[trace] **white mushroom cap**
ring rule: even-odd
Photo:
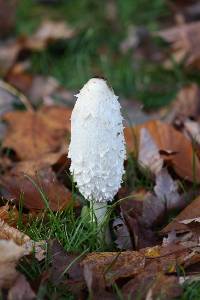
[[[122,117],[120,111],[120,105],[117,97],[104,79],[96,78],[92,78],[86,83],[77,96],[77,100],[74,107],[71,118],[71,141],[68,155],[71,160],[71,165],[70,170],[74,177],[74,181],[77,182],[79,190],[86,199],[101,202],[111,201],[117,192],[121,184],[124,168],[125,150]]]

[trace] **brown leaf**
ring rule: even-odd
[[[18,273],[15,268],[17,263],[22,256],[24,255],[24,251],[23,247],[19,246],[16,244],[11,240],[7,241],[5,240],[0,240],[0,254],[1,252],[0,259],[0,288],[10,288],[13,284],[15,281],[18,275]]]
[[[198,85],[194,83],[193,83],[183,87],[178,93],[176,97],[170,106],[167,118],[167,120],[171,122],[172,124],[174,121],[176,126],[176,119],[180,122],[184,121],[185,119],[190,118],[196,119],[199,117],[200,113],[200,90]]]
[[[134,136],[136,136],[136,146],[139,145],[140,132],[142,128],[146,128],[158,147],[159,150],[173,153],[173,155],[164,155],[163,158],[165,160],[171,165],[176,173],[181,177],[185,179],[193,182],[195,177],[198,182],[200,181],[200,164],[199,160],[195,154],[191,142],[181,133],[176,130],[171,126],[162,122],[154,120],[155,121],[150,121],[143,124],[134,128],[125,128],[125,135],[128,146],[129,151],[134,151],[137,155],[138,151],[138,148],[133,146],[134,145],[130,140],[131,136],[133,136],[132,132],[134,132]],[[194,159],[195,161],[195,171],[194,168]]]
[[[23,247],[24,255],[28,255],[32,253],[34,253],[35,257],[38,261],[40,261],[44,259],[46,255],[46,247],[47,249],[46,241],[42,241],[36,242],[30,239],[30,237],[22,232],[15,228],[10,226],[2,220],[0,218],[0,240],[10,240],[15,242],[15,244]]]
[[[71,110],[62,107],[53,107],[43,107],[39,112],[19,111],[11,112],[6,114],[3,119],[8,123],[9,128],[6,136],[3,142],[3,148],[9,148],[15,151],[18,157],[23,160],[27,160],[36,159],[42,155],[51,152],[58,152],[62,145],[65,140],[67,132],[70,126],[70,120]]]
[[[176,62],[181,62],[185,57],[186,59],[186,65],[192,65],[199,69],[200,65],[200,50],[199,46],[200,40],[200,22],[191,22],[191,23],[173,27],[169,29],[158,32],[158,35],[168,42],[172,44],[172,50],[173,56]]]
[[[127,298],[133,299],[137,299],[138,296],[140,300],[155,299],[159,299],[161,296],[161,299],[166,300],[172,299],[181,295],[182,289],[180,285],[179,286],[178,278],[174,276],[167,276],[161,273],[155,274],[153,274],[149,272],[143,272],[140,274],[123,286],[122,292],[124,297]]]
[[[12,240],[18,245],[22,245],[29,241],[30,241],[30,237],[23,233],[17,229],[8,225],[8,224],[1,220],[0,221],[0,239],[5,240]]]
[[[38,210],[43,209],[48,207],[54,211],[57,211],[64,208],[68,205],[71,200],[71,192],[61,183],[57,179],[55,174],[50,167],[45,167],[38,170],[34,175],[29,178],[25,176],[27,171],[26,168],[26,162],[25,164],[23,173],[23,166],[18,167],[14,168],[2,178],[2,182],[4,187],[12,196],[18,203],[23,194],[23,206],[31,210]],[[29,172],[34,172],[31,168]]]
[[[177,182],[175,182],[169,174],[167,170],[168,169],[162,169],[156,176],[156,184],[154,188],[154,191],[158,199],[165,202],[167,211],[168,210],[182,207],[184,203],[183,202],[182,204],[183,200],[178,192],[178,187]]]
[[[36,299],[36,296],[27,280],[26,279],[24,275],[20,274],[15,281],[13,286],[9,289],[8,294],[8,300],[31,300]]]
[[[17,223],[17,222],[19,215],[18,211],[15,206],[13,207],[8,204],[5,205],[0,207],[0,220],[7,222],[10,225],[16,225]]]
[[[113,284],[116,280],[133,276],[139,273],[143,269],[145,264],[145,260],[144,256],[138,252],[132,251],[128,251],[124,252],[112,252],[92,253],[88,254],[81,264],[83,265],[84,271],[84,277],[87,284],[88,289],[93,291],[106,288],[104,286],[109,286]]]
[[[199,146],[200,144],[200,124],[198,122],[187,119],[186,119],[183,125],[184,125],[184,130],[186,135],[188,135],[191,140],[195,141]],[[199,157],[199,149],[197,149],[197,153]]]
[[[179,222],[185,220],[199,218],[200,216],[200,197],[198,197],[190,203],[184,210],[182,210],[180,214],[170,223],[160,232],[163,234],[165,234],[172,231],[180,232],[184,232],[189,231],[188,227],[184,224]]]
[[[61,21],[53,21],[45,20],[40,26],[36,32],[35,34],[34,34],[26,40],[25,47],[32,50],[41,50],[45,49],[47,45],[51,42],[61,39],[68,39],[73,37],[75,33],[75,31],[71,28],[65,22]]]
[[[132,192],[132,198],[126,199],[121,202],[121,208],[122,214],[125,220],[129,230],[131,237],[134,242],[135,249],[140,249],[146,247],[154,245],[158,242],[157,239],[156,234],[152,231],[152,227],[156,224],[160,224],[163,218],[165,211],[165,203],[161,201],[151,193],[147,193],[139,194]]]
[[[129,250],[133,249],[132,240],[131,242],[130,234],[123,218],[119,217],[115,218],[112,225],[113,231],[114,233],[116,238],[115,241],[114,241],[118,249],[123,250]]]
[[[149,132],[146,128],[141,128],[140,133],[138,160],[140,164],[144,167],[149,169],[153,174],[156,174],[160,172],[163,166],[163,160],[160,155],[158,147]]]
[[[9,41],[0,46],[0,72],[1,76],[4,76],[9,70],[15,62],[19,53],[21,49],[21,46],[19,42],[17,41]]]
[[[9,0],[11,1],[4,0],[0,0],[0,27],[1,29],[0,36],[3,37],[7,36],[14,28],[15,27],[16,15],[17,0]]]
[[[63,247],[59,244],[57,240],[53,240],[51,244],[50,245],[50,251],[52,258],[52,265],[50,273],[50,281],[55,285],[57,285],[61,283],[67,284],[71,292],[77,296],[81,294],[81,291],[85,288],[85,284],[83,276],[83,270],[79,263],[84,259],[84,255],[80,255],[76,254],[69,253],[63,249]]]

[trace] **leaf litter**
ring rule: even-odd
[[[87,299],[88,295],[93,299],[116,299],[118,293],[125,298],[151,300],[161,297],[166,300],[179,297],[183,292],[180,273],[182,269],[187,278],[193,278],[191,267],[195,267],[199,275],[200,249],[200,209],[199,192],[200,170],[199,154],[200,134],[200,88],[195,82],[182,87],[171,105],[165,111],[164,120],[153,120],[131,127],[126,127],[125,132],[128,155],[136,164],[131,166],[140,179],[145,178],[151,184],[139,188],[131,176],[131,186],[124,185],[116,197],[113,216],[110,221],[113,247],[106,252],[99,251],[88,253],[87,244],[82,252],[71,251],[62,247],[62,238],[56,236],[56,240],[46,240],[41,237],[33,239],[23,229],[29,226],[29,217],[36,220],[41,214],[45,219],[48,213],[55,217],[73,208],[75,218],[80,216],[80,204],[74,201],[74,186],[67,174],[70,162],[67,158],[67,147],[70,134],[70,123],[71,107],[74,102],[72,92],[62,87],[55,78],[29,74],[29,60],[20,60],[20,54],[41,51],[60,40],[69,40],[78,33],[65,22],[44,20],[33,35],[7,40],[0,45],[0,73],[4,78],[0,85],[1,146],[0,165],[1,176],[0,181],[0,246],[1,250],[0,271],[0,284],[8,299],[35,299],[42,284],[50,283],[57,288],[66,288],[78,299]],[[156,33],[171,45],[169,53],[177,63],[182,62],[188,68],[199,68],[199,21],[184,24]],[[35,259],[42,269],[34,279],[26,275],[20,267],[23,260],[27,260],[30,266]],[[130,36],[121,47],[126,51],[130,48],[140,48],[140,42],[130,30]],[[11,12],[7,23],[3,18],[2,34],[6,36],[13,26],[14,18]],[[184,8],[184,16],[194,16],[194,9]],[[114,2],[110,1],[107,9],[115,11]],[[117,15],[111,15],[109,10],[108,16],[113,23]],[[55,105],[55,97],[60,99],[60,105]],[[171,62],[167,60],[163,64],[168,68]],[[129,160],[124,163],[127,173]],[[24,226],[22,230],[19,225],[20,221]],[[57,295],[53,294],[54,299],[59,299]],[[5,2],[0,0],[0,7]],[[122,200],[119,193],[123,194]]]

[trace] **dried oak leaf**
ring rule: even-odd
[[[144,255],[138,252],[134,251],[128,251],[124,252],[110,252],[92,253],[88,254],[81,264],[83,267],[84,273],[84,277],[89,291],[98,291],[105,288],[106,286],[110,286],[116,281],[120,279],[127,278],[135,275],[139,273],[144,267],[145,263],[145,259]]]
[[[67,206],[71,200],[71,192],[61,183],[57,179],[55,174],[49,166],[41,168],[36,171],[32,169],[27,169],[27,162],[20,163],[2,178],[2,183],[5,190],[17,201],[18,203],[22,194],[23,196],[23,206],[31,210],[40,210],[45,208],[49,208],[55,211],[61,210]],[[27,178],[27,175],[32,176]]]
[[[189,181],[193,181],[195,177],[198,182],[200,181],[200,163],[198,158],[195,154],[191,142],[181,133],[175,129],[170,125],[157,120],[153,120],[132,128],[125,128],[125,136],[129,151],[134,152],[137,156],[139,149],[141,128],[145,128],[147,130],[156,144],[163,159],[169,163],[173,168],[176,173],[181,177]],[[133,142],[133,135],[135,138],[136,143]],[[195,161],[195,171],[194,168],[194,159]],[[148,147],[146,147],[146,151],[148,152]]]
[[[161,233],[164,234],[168,233],[172,231],[176,231],[178,233],[182,232],[186,232],[190,230],[187,225],[182,222],[182,221],[192,219],[199,218],[200,216],[200,197],[198,197],[190,203],[185,209],[180,212],[176,218],[165,227],[162,229]]]
[[[11,149],[15,151],[19,159],[24,160],[29,160],[36,159],[42,155],[51,152],[58,152],[66,138],[67,133],[70,126],[70,122],[71,110],[67,108],[61,107],[51,106],[53,107],[44,107],[37,112],[23,111],[17,111],[8,113],[4,115],[3,119],[8,125],[8,131],[3,142],[3,148],[7,148]]]
[[[175,61],[179,63],[180,62],[184,59],[186,59],[186,65],[189,66],[191,65],[199,69],[200,65],[200,46],[199,48],[200,40],[200,22],[191,22],[191,23],[173,27],[169,29],[158,32],[157,35],[164,39],[166,41],[172,44],[172,54]]]

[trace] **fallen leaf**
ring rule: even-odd
[[[199,218],[200,216],[200,197],[197,197],[196,199],[191,202],[188,206],[177,215],[175,219],[166,226],[161,232],[163,234],[165,234],[169,232],[174,231],[178,233],[181,232],[185,232],[189,231],[188,227],[185,224],[181,223],[180,222],[185,220]]]
[[[17,223],[18,217],[19,219],[19,215],[18,211],[14,205],[14,207],[10,205],[8,203],[5,205],[0,207],[0,220],[7,222],[10,225],[16,225]]]
[[[35,257],[38,261],[42,261],[46,256],[47,250],[47,242],[43,240],[42,241],[38,241],[28,240],[23,244],[24,252],[25,255],[29,255],[29,254],[33,253]]]
[[[128,250],[133,249],[133,247],[129,232],[126,224],[122,217],[117,217],[113,222],[112,227],[116,238],[115,241],[114,241],[118,249],[123,250]]]
[[[0,240],[9,240],[13,241],[17,245],[22,246],[24,255],[29,255],[33,253],[35,257],[38,261],[40,261],[44,259],[46,255],[47,245],[46,241],[40,241],[38,242],[31,240],[29,236],[15,228],[9,225],[5,222],[0,219]]]
[[[156,184],[154,188],[154,191],[158,199],[165,202],[167,209],[168,210],[178,208],[182,206],[183,199],[181,198],[179,193],[178,192],[178,187],[177,182],[175,182],[169,174],[166,168],[164,168],[157,174],[156,179]]]
[[[8,131],[3,142],[3,148],[8,148],[14,150],[19,158],[19,159],[23,160],[27,160],[36,159],[42,155],[51,152],[58,152],[66,138],[67,133],[70,126],[70,122],[71,110],[66,108],[53,106],[55,107],[44,107],[37,112],[23,111],[17,111],[8,113],[4,115],[3,119],[8,125]]]
[[[186,119],[183,125],[184,125],[184,130],[185,130],[187,135],[191,138],[191,140],[197,143],[198,144],[200,144],[200,124],[198,122],[187,119]],[[199,152],[197,149],[197,153],[199,156]]]
[[[83,269],[80,264],[80,263],[83,259],[85,255],[84,254],[78,255],[80,254],[75,254],[69,253],[59,244],[57,240],[53,240],[51,244],[50,245],[50,249],[49,249],[52,261],[52,266],[50,272],[50,281],[55,285],[59,285],[57,284],[63,283],[68,286],[69,290],[78,297],[81,293],[84,288],[85,288],[85,284],[83,274]]]
[[[54,21],[44,20],[38,29],[35,33],[29,36],[21,36],[15,39],[10,40],[0,45],[0,75],[6,75],[7,73],[17,60],[21,52],[28,53],[31,51],[41,51],[45,49],[49,44],[59,40],[67,40],[75,36],[75,30],[70,27],[66,22],[62,21]],[[14,13],[12,9],[10,15]],[[1,1],[8,3],[6,1],[2,0]],[[3,19],[1,15],[1,21]],[[9,4],[4,4],[7,6]]]
[[[155,121],[150,121],[138,126],[131,128],[125,128],[125,137],[128,144],[129,150],[133,152],[137,155],[138,151],[137,145],[139,145],[140,132],[142,128],[146,128],[151,136],[158,147],[160,154],[163,152],[166,155],[162,155],[162,158],[168,162],[172,166],[174,170],[178,175],[186,180],[194,182],[194,178],[198,183],[200,180],[200,163],[198,158],[195,154],[191,143],[183,134],[176,130],[170,125],[159,121],[153,120]],[[132,132],[136,138],[136,144],[131,143],[130,139],[133,135]],[[195,162],[195,171],[194,168],[194,160]]]
[[[71,199],[71,192],[61,183],[57,179],[55,174],[50,167],[42,168],[35,172],[34,176],[28,177],[23,171],[22,165],[21,168],[14,168],[2,178],[2,181],[4,189],[9,192],[9,193],[18,204],[22,196],[23,198],[23,206],[31,210],[38,210],[50,208],[54,211],[60,210],[66,207],[70,203]],[[24,169],[25,173],[28,170]]]
[[[200,113],[200,90],[198,85],[194,83],[193,83],[183,87],[177,94],[176,97],[170,106],[166,118],[170,123],[175,123],[175,125],[179,125],[180,126],[182,124],[177,124],[177,122],[181,123],[186,119],[191,118],[195,120],[199,117]]]
[[[13,29],[14,29],[16,20],[16,16],[17,0],[5,1],[7,0],[0,0],[0,26],[1,30],[0,35],[1,37],[5,37],[9,34],[10,34]]]
[[[31,300],[36,299],[36,295],[33,291],[30,285],[26,279],[24,275],[20,274],[17,278],[12,287],[9,289],[8,294],[8,300]]]
[[[161,201],[151,193],[147,192],[141,195],[133,192],[131,198],[127,199],[122,201],[120,205],[122,214],[125,220],[130,233],[131,238],[134,242],[134,247],[137,249],[154,245],[158,242],[156,234],[153,232],[152,227],[157,224],[158,225],[162,220],[165,213],[165,203]]]
[[[139,147],[138,161],[143,167],[147,168],[154,174],[156,174],[160,172],[163,166],[163,159],[161,158],[157,144],[154,141],[149,132],[146,128],[141,128],[140,132]]]
[[[8,225],[8,224],[1,220],[0,221],[0,240],[13,240],[15,243],[16,244],[21,246],[27,242],[30,241],[30,237],[23,233],[17,229]]]
[[[116,280],[133,276],[139,273],[144,267],[145,263],[145,259],[143,255],[138,252],[134,251],[127,251],[125,252],[110,252],[92,253],[88,254],[81,264],[84,270],[84,277],[88,287],[89,291],[93,290],[97,290],[103,289],[107,286],[111,286]]]
[[[160,31],[156,34],[165,40],[166,41],[172,44],[172,53],[174,60],[178,63],[179,63],[185,59],[186,59],[186,65],[189,66],[191,65],[199,69],[200,65],[200,47],[199,49],[200,36],[199,31],[200,33],[200,22],[192,22],[190,23],[181,25],[173,27],[169,29]]]
[[[149,272],[143,272],[140,274],[123,286],[122,291],[122,293],[125,298],[132,299],[137,299],[139,296],[139,299],[144,300],[162,299],[165,300],[173,299],[181,295],[182,289],[180,285],[177,277],[173,276],[167,276],[162,273],[152,274]]]
[[[16,244],[11,240],[7,241],[8,240],[0,240],[0,254],[1,252],[0,259],[0,288],[9,288],[13,285],[19,274],[15,268],[20,258],[24,256],[24,251],[23,247],[19,246]]]
[[[0,75],[2,76],[6,75],[10,68],[13,66],[17,59],[18,55],[20,52],[22,48],[21,43],[19,40],[15,41],[16,40],[10,40],[0,45]]]
[[[67,39],[71,38],[75,35],[75,31],[70,26],[65,23],[67,22],[59,21],[54,21],[44,20],[38,29],[31,37],[27,38],[25,45],[26,48],[33,50],[41,50],[45,49],[50,42],[54,42],[56,40],[63,39]]]

